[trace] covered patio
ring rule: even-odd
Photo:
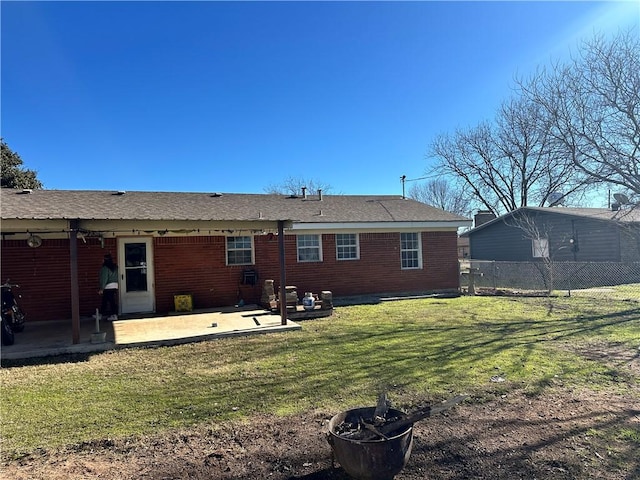
[[[100,331],[105,333],[105,341],[96,343],[92,336],[96,329],[96,320],[90,317],[81,317],[79,323],[79,341],[74,342],[71,334],[72,322],[68,319],[56,321],[28,322],[24,331],[16,335],[15,344],[1,347],[0,356],[2,361],[69,354],[98,352],[123,348],[165,346],[227,337],[237,335],[260,334],[301,329],[300,325],[288,320],[283,324],[281,316],[254,305],[247,305],[242,307],[231,307],[160,316],[150,314],[124,316],[115,322],[100,321],[99,325]]]

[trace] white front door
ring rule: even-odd
[[[155,304],[152,238],[142,238],[138,237],[124,238],[120,237],[118,241],[118,259],[120,279],[120,310],[121,314],[154,312]]]

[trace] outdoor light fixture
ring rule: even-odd
[[[42,245],[42,241],[41,237],[31,234],[30,235],[27,239],[27,245],[32,248],[36,248]]]
[[[570,238],[569,242],[571,246],[571,251],[575,252],[574,253],[579,251],[578,239],[573,237],[571,238]]]

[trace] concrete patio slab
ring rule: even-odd
[[[288,320],[286,325],[282,325],[280,316],[253,305],[241,307],[231,307],[209,311],[193,312],[163,316],[128,316],[113,322],[101,321],[99,325],[100,331],[105,333],[105,342],[92,343],[92,335],[96,330],[95,319],[89,317],[81,318],[80,325],[80,342],[73,345],[71,320],[39,322],[28,322],[24,332],[16,334],[14,345],[1,347],[0,356],[1,360],[33,358],[67,354],[99,352],[109,350],[132,347],[173,345],[238,335],[260,334],[301,329],[300,325]]]

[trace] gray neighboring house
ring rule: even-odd
[[[523,207],[497,218],[491,219],[477,226],[462,235],[469,238],[469,258],[475,260],[514,261],[541,261],[548,259],[555,261],[600,262],[612,262],[631,263],[640,261],[640,208],[607,209],[599,208],[539,207]]]

